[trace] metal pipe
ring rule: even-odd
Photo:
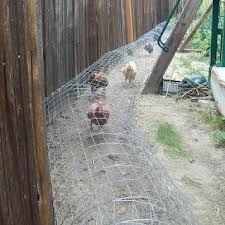
[[[166,43],[163,43],[161,39],[170,21],[176,10],[178,6],[181,1],[182,0],[177,0],[176,4],[175,5],[169,14],[168,18],[167,19],[166,23],[162,30],[160,35],[159,36],[158,41],[158,45],[164,50],[162,51],[168,52],[169,49],[168,48]]]
[[[217,50],[218,32],[219,13],[220,0],[213,0],[213,4],[212,21],[212,25],[211,42],[211,50],[210,61],[210,65],[211,67],[216,64]]]
[[[224,67],[225,67],[225,15],[223,15],[224,20],[223,21],[223,31],[221,37],[222,41],[222,45],[221,54],[222,55],[221,60],[221,66]]]
[[[217,51],[218,43],[217,45],[218,37],[218,28],[219,16],[220,0],[213,0],[213,5],[212,18],[212,22],[211,39],[211,46],[210,63],[210,67],[209,72],[208,83],[209,87],[211,86],[210,82],[211,78],[211,70],[212,66],[216,65]]]

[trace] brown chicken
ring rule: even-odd
[[[105,73],[101,71],[100,72],[96,73],[98,72],[93,73],[89,78],[89,84],[91,85],[91,89],[92,93],[96,92],[98,88],[103,87],[105,91],[105,88],[108,84],[108,80]]]
[[[149,43],[145,45],[144,48],[150,55],[152,53],[154,49],[153,50],[153,45],[150,43]]]
[[[100,127],[99,128],[99,129],[103,127],[102,126],[106,124],[109,118],[110,114],[109,108],[106,103],[105,103],[101,100],[99,100],[91,104],[90,110],[87,114],[87,116],[90,120],[91,122],[90,126],[92,130],[93,129],[92,125],[94,124]]]

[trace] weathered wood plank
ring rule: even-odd
[[[132,11],[132,7],[131,0],[125,0],[125,7],[126,23],[127,39],[128,43],[132,42],[134,41],[133,26],[133,22],[132,17],[133,19]]]
[[[29,196],[27,190],[27,181],[23,180],[27,174],[23,167],[24,162],[22,158],[24,153],[24,130],[22,129],[24,120],[18,121],[23,110],[21,104],[21,85],[18,79],[20,70],[19,65],[20,56],[24,57],[24,51],[20,53],[20,49],[18,45],[23,37],[24,34],[23,29],[18,34],[18,27],[21,27],[16,20],[10,20],[10,17],[19,18],[19,10],[21,13],[21,6],[17,4],[17,2],[9,1],[7,7],[7,12],[5,20],[6,29],[4,32],[4,42],[5,68],[2,80],[4,81],[0,90],[5,92],[1,92],[0,104],[1,106],[1,126],[2,130],[1,130],[3,142],[3,154],[5,175],[7,196],[7,203],[9,211],[9,218],[10,224],[32,224],[31,213],[31,209],[27,210],[28,215],[26,216],[25,212],[27,204],[27,198],[24,196]],[[22,17],[20,23],[24,21]],[[21,177],[21,179],[17,179]]]
[[[31,190],[32,195],[33,215],[35,214],[34,223],[38,223],[40,218],[40,225],[49,225],[53,223],[52,203],[50,193],[49,180],[47,162],[47,155],[45,145],[44,118],[42,102],[43,92],[43,64],[42,52],[41,49],[43,48],[42,41],[42,32],[41,27],[38,27],[38,21],[42,18],[37,16],[41,13],[41,6],[35,0],[26,2],[26,12],[25,16],[27,23],[27,31],[25,41],[27,52],[27,63],[31,65],[27,69],[27,79],[25,96],[30,96],[30,99],[26,97],[24,104],[24,109],[28,109],[25,113],[30,115],[30,123],[33,124],[32,130],[34,142],[28,141],[29,144],[28,149],[33,149],[35,154],[29,155],[29,171],[35,170],[37,176],[35,181],[35,177],[32,173],[28,175],[30,176],[32,181],[32,188],[36,182],[38,192]],[[27,135],[30,135],[29,131],[31,127],[25,117],[25,122],[27,129]],[[28,139],[33,137],[31,135]],[[34,203],[36,199],[37,203]],[[32,104],[28,103],[32,102]]]
[[[169,51],[167,52],[162,52],[155,65],[150,76],[147,79],[143,91],[142,89],[142,94],[153,93],[157,93],[159,92],[160,84],[163,78],[163,76],[178,48],[181,43],[186,32],[192,21],[195,17],[198,10],[202,2],[202,0],[197,0],[195,1],[189,0],[185,6],[185,7],[174,29],[167,42],[167,46],[169,47]]]
[[[183,43],[182,46],[181,46],[179,51],[182,52],[187,46],[197,31],[203,23],[210,13],[212,9],[213,4],[212,2],[203,14],[195,26],[192,30],[191,32]]]
[[[3,224],[3,222],[7,224],[11,225],[10,221],[10,217],[8,204],[7,200],[8,196],[7,187],[6,173],[5,168],[5,163],[3,152],[3,146],[4,148],[3,141],[3,112],[2,114],[0,109],[0,224]],[[3,0],[0,5],[0,46],[4,46],[4,34],[5,24],[6,4],[6,0]],[[0,48],[0,86],[2,90],[0,90],[0,95],[3,96],[2,91],[4,94],[5,88],[5,82],[4,78],[5,70],[5,62],[3,48]]]
[[[48,191],[48,179],[46,175],[45,163],[40,163],[45,159],[45,155],[40,153],[45,150],[44,145],[39,144],[44,137],[42,130],[44,126],[36,119],[38,116],[43,118],[43,113],[41,109],[41,101],[34,101],[34,93],[37,83],[33,82],[33,79],[40,79],[40,63],[36,60],[39,51],[39,59],[43,60],[41,52],[37,47],[38,40],[37,39],[36,8],[38,4],[34,0],[29,1],[3,0],[0,9],[2,22],[0,32],[0,43],[2,47],[0,51],[0,106],[0,174],[0,218],[1,224],[14,225],[46,225],[50,224],[50,207]],[[42,33],[38,36],[42,40]],[[38,96],[40,99],[40,92]]]

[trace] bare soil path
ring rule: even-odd
[[[217,148],[214,143],[207,125],[202,122],[200,117],[188,109],[191,102],[187,101],[176,103],[173,98],[166,98],[163,96],[154,96],[148,95],[146,96],[141,96],[136,99],[136,106],[135,110],[136,118],[136,123],[141,131],[145,134],[147,141],[154,142],[156,154],[167,169],[169,173],[179,187],[182,192],[192,203],[198,216],[201,218],[202,224],[207,225],[225,225],[225,149]],[[168,122],[174,125],[183,138],[185,151],[188,152],[190,157],[185,158],[179,157],[176,159],[170,157],[166,152],[166,148],[157,143],[156,138],[156,132],[158,125],[163,122]],[[191,105],[192,109],[197,106]]]

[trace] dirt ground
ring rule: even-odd
[[[108,123],[100,130],[96,127],[91,131],[87,113],[94,97],[90,94],[90,88],[86,89],[77,97],[70,92],[58,91],[58,97],[48,101],[47,113],[61,111],[47,127],[47,141],[50,173],[52,186],[55,219],[56,225],[91,224],[160,224],[193,225],[198,224],[191,207],[176,186],[158,159],[153,153],[151,145],[147,144],[133,125],[134,98],[139,96],[140,91],[146,78],[149,74],[161,50],[155,42],[154,51],[151,55],[142,48],[138,49],[133,56],[128,56],[119,64],[108,72],[109,85],[106,89],[106,101],[110,109],[110,117]],[[124,76],[120,73],[121,65],[132,59],[137,64],[138,72],[135,82],[131,84],[124,84]],[[91,68],[93,72],[95,67]]]
[[[192,203],[195,209],[195,213],[199,216],[203,225],[225,225],[225,149],[217,148],[210,134],[209,127],[201,121],[201,119],[195,114],[186,108],[192,104],[188,101],[181,101],[177,103],[172,97],[145,95],[137,98],[135,106],[136,123],[139,128],[144,134],[146,138],[149,142],[154,143],[154,148],[157,155],[182,192]],[[173,124],[181,135],[185,144],[185,150],[190,157],[179,157],[175,159],[170,157],[166,152],[165,147],[157,143],[156,138],[156,131],[160,122],[168,122]],[[196,107],[198,106],[192,105],[190,107]]]
[[[101,130],[90,131],[90,125],[86,115],[93,100],[89,89],[78,98],[74,98],[63,92],[61,99],[53,99],[49,104],[50,111],[63,111],[47,126],[47,139],[50,173],[52,184],[53,198],[56,222],[57,225],[88,224],[162,224],[191,225],[199,223],[192,213],[193,209],[182,195],[192,203],[195,212],[200,219],[200,224],[209,225],[225,225],[225,150],[217,148],[210,136],[208,128],[193,114],[187,110],[187,102],[176,103],[173,99],[160,96],[153,96],[149,95],[143,96],[139,94],[144,82],[149,75],[161,50],[154,42],[154,52],[150,55],[141,48],[132,56],[127,56],[122,63],[108,72],[109,85],[106,90],[106,101],[109,105],[111,114],[107,125]],[[155,141],[156,126],[163,121],[174,124],[184,140],[186,150],[188,157],[174,159],[169,157],[164,148]],[[124,84],[124,78],[121,73],[120,69],[123,64],[131,59],[137,64],[138,72],[135,82],[131,85]],[[174,74],[174,65],[166,74],[168,79]],[[190,65],[188,61],[184,59],[183,64]],[[61,105],[60,101],[66,101],[65,105]],[[179,190],[174,186],[174,182],[178,186]]]

